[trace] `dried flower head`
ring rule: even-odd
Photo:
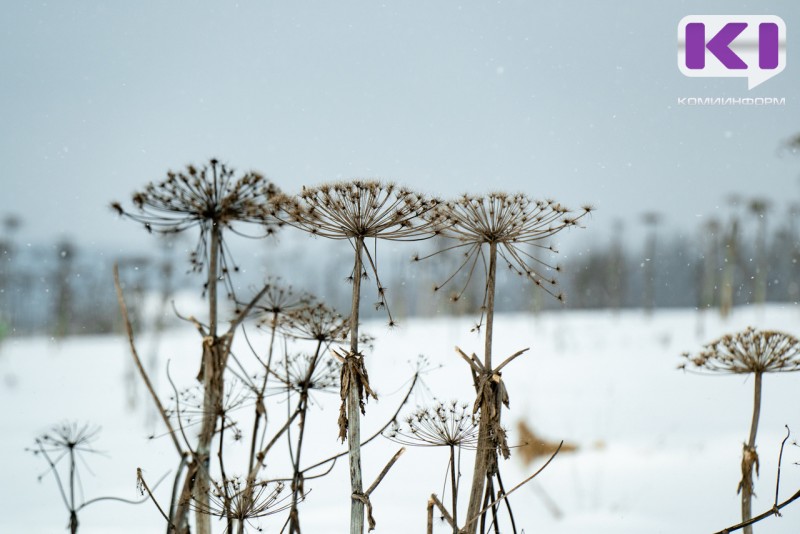
[[[201,229],[197,246],[190,256],[194,271],[202,271],[210,261],[209,238],[212,230],[218,230],[220,236],[223,228],[241,235],[234,227],[234,223],[241,222],[257,223],[267,234],[272,234],[281,223],[270,216],[269,201],[279,193],[277,187],[260,174],[250,171],[236,178],[235,170],[212,158],[209,163],[200,168],[190,165],[183,171],[167,173],[167,179],[161,182],[148,184],[144,190],[133,194],[132,200],[136,211],[127,211],[117,202],[112,203],[112,208],[120,214],[143,224],[148,231],[167,234],[180,232],[195,227]],[[227,254],[224,245],[220,243],[219,272],[224,276],[228,271]]]
[[[283,195],[276,198],[275,205],[286,214],[286,222],[313,234],[332,239],[376,238],[396,240],[414,240],[426,237],[430,229],[428,222],[419,217],[437,205],[438,201],[427,199],[419,194],[393,184],[370,180],[355,180],[351,182],[341,182],[303,189],[296,198]]]
[[[447,446],[474,449],[478,444],[479,416],[472,413],[468,404],[455,401],[446,403],[439,401],[433,407],[417,409],[414,413],[406,417],[404,426],[395,423],[383,434],[388,438],[401,444],[413,446]]]
[[[241,434],[238,425],[237,419],[233,413],[238,410],[252,406],[256,401],[251,393],[251,389],[244,383],[237,379],[226,380],[223,393],[218,406],[214,411],[218,413],[208,413],[204,405],[204,390],[198,385],[192,386],[177,392],[177,398],[174,394],[169,397],[171,405],[166,411],[167,416],[174,419],[176,425],[185,429],[201,424],[208,417],[220,418],[226,431],[231,431],[234,439],[238,440]]]
[[[287,314],[310,305],[314,300],[313,296],[304,292],[297,292],[289,285],[284,285],[280,278],[270,278],[265,287],[264,292],[252,308],[254,314],[260,317],[258,326],[265,326],[269,328],[277,328],[279,323]]]
[[[38,477],[39,481],[48,473],[52,473],[59,490],[63,502],[69,513],[69,527],[72,532],[77,532],[79,524],[78,517],[78,512],[87,505],[98,501],[96,499],[78,504],[77,493],[81,494],[80,500],[84,500],[80,471],[81,465],[89,469],[83,454],[94,454],[99,453],[91,445],[99,432],[99,428],[88,424],[79,425],[73,422],[56,426],[35,440],[36,447],[28,450],[36,455],[43,457],[48,465],[48,469]],[[63,476],[59,475],[58,464],[66,456],[68,465]]]
[[[55,426],[48,432],[42,435],[35,440],[44,449],[50,452],[66,453],[70,450],[77,452],[94,453],[98,452],[91,445],[99,433],[100,428],[88,423],[81,425],[76,422],[66,422]]]
[[[292,310],[285,315],[280,325],[280,329],[283,334],[296,339],[316,341],[326,343],[345,340],[349,331],[349,319],[343,317],[322,303],[314,303]]]
[[[339,391],[340,366],[330,357],[323,357],[318,354],[299,353],[288,357],[281,361],[274,372],[279,384],[270,389],[272,394],[283,393],[287,391],[298,393],[306,393],[313,390],[333,393]]]
[[[563,301],[563,296],[552,289],[557,283],[554,273],[562,269],[558,266],[547,263],[526,249],[543,249],[553,253],[557,252],[552,244],[547,242],[548,238],[567,228],[578,226],[578,221],[594,209],[585,205],[577,215],[553,200],[541,201],[533,200],[523,194],[512,195],[500,192],[494,192],[481,196],[464,195],[457,200],[441,204],[433,211],[423,216],[438,227],[441,235],[455,239],[460,243],[422,257],[414,256],[415,261],[428,258],[449,250],[462,250],[464,258],[458,268],[441,284],[435,287],[437,291],[452,281],[459,273],[466,272],[466,281],[461,289],[454,294],[454,299],[459,299],[466,289],[480,260],[484,271],[487,272],[486,246],[495,246],[499,257],[504,260],[511,271],[530,280],[550,294]]]
[[[252,524],[253,520],[286,510],[289,506],[283,503],[287,497],[281,498],[281,494],[285,486],[281,483],[255,482],[253,488],[249,488],[240,478],[233,478],[218,482],[214,482],[209,497],[209,505],[202,505],[192,496],[192,507],[202,513],[223,519],[232,520],[242,523]]]
[[[282,195],[277,197],[273,203],[276,209],[273,214],[287,223],[313,235],[332,239],[349,240],[355,249],[358,242],[362,246],[366,239],[382,239],[406,241],[425,239],[433,235],[436,227],[430,220],[422,217],[440,202],[391,183],[368,180],[355,180],[351,182],[341,182],[303,189],[297,197]],[[378,302],[375,308],[387,308],[386,289],[381,283],[378,274],[376,252],[364,246],[362,251],[375,277],[378,291]],[[366,268],[358,273],[352,272],[349,279],[353,280],[357,276],[366,278]],[[394,323],[389,311],[390,325]]]
[[[750,326],[742,332],[726,335],[708,344],[696,355],[684,354],[686,361],[678,367],[682,369],[692,368],[704,371],[739,374],[800,371],[800,341],[791,335],[778,331],[758,330]]]

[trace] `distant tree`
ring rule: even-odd
[[[57,267],[54,280],[56,288],[55,294],[56,298],[54,310],[54,336],[59,339],[66,337],[70,334],[72,321],[73,301],[73,294],[71,284],[74,262],[77,250],[71,240],[65,238],[56,245],[57,261]]]
[[[752,198],[748,205],[749,212],[756,218],[757,229],[755,237],[755,244],[754,248],[756,256],[755,261],[755,271],[753,277],[753,302],[757,304],[762,304],[766,301],[767,289],[768,268],[767,255],[767,230],[766,215],[769,210],[770,206],[769,202],[765,199],[761,198]]]
[[[647,230],[644,252],[645,256],[644,261],[644,278],[643,307],[646,313],[650,315],[655,307],[656,267],[657,239],[657,229],[663,219],[662,214],[655,212],[647,212],[642,215],[642,220]]]
[[[724,261],[722,269],[722,278],[720,286],[720,313],[723,318],[727,317],[730,313],[733,307],[734,301],[733,297],[734,293],[735,275],[739,256],[739,222],[738,209],[740,202],[740,198],[736,195],[730,195],[728,198],[728,203],[731,208],[731,215],[729,219],[724,237]]]

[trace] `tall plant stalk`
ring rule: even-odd
[[[202,382],[203,386],[203,418],[196,451],[197,470],[193,496],[197,502],[196,517],[197,534],[211,534],[210,514],[204,512],[209,509],[210,473],[210,451],[215,432],[224,385],[222,377],[223,367],[218,349],[220,345],[217,333],[218,311],[217,286],[218,280],[218,264],[220,240],[218,222],[212,221],[210,227],[210,244],[207,287],[209,312],[209,326],[208,335],[203,344]]]
[[[350,530],[351,534],[362,534],[364,530],[364,503],[356,497],[361,495],[363,491],[363,481],[361,465],[360,409],[361,399],[359,393],[360,387],[357,373],[349,373],[349,379],[347,405],[347,430],[348,452],[351,486],[351,515]],[[362,235],[355,238],[354,248],[355,252],[350,320],[350,353],[347,358],[359,358],[359,333],[360,295],[362,271],[362,252],[364,241]]]
[[[348,354],[339,357],[342,367],[340,396],[342,401],[339,417],[339,438],[348,440],[348,453],[350,472],[351,508],[350,534],[363,534],[365,521],[365,508],[370,495],[363,493],[363,478],[361,465],[360,416],[363,412],[365,397],[376,396],[370,387],[362,356],[359,352],[359,335],[358,331],[361,279],[367,265],[375,276],[378,292],[379,306],[387,311],[390,326],[395,324],[388,306],[385,289],[380,283],[376,259],[364,245],[366,239],[417,240],[431,238],[433,225],[419,216],[435,208],[437,203],[407,189],[375,181],[357,180],[306,188],[296,197],[282,196],[275,200],[275,216],[296,227],[316,236],[339,240],[348,240],[355,253],[352,275],[352,293],[350,323],[350,348]]]
[[[762,382],[762,372],[756,372],[754,383],[754,401],[751,425],[748,442],[743,451],[741,491],[742,511],[742,522],[748,521],[752,516],[753,476],[753,467],[758,465],[758,459],[755,446],[760,414]],[[743,534],[753,534],[753,527],[749,525],[744,527]]]
[[[467,518],[471,518],[477,515],[483,507],[485,483],[488,475],[491,455],[496,454],[496,449],[490,434],[490,422],[488,417],[481,417],[479,428],[478,439],[472,483],[467,513]],[[497,244],[493,241],[489,246],[489,268],[486,281],[486,317],[484,345],[484,367],[487,373],[492,374],[492,343],[496,278],[497,250]],[[468,532],[474,533],[479,523],[473,522],[468,528]],[[485,413],[483,405],[480,413]],[[457,522],[455,510],[453,515]]]
[[[756,448],[756,438],[761,410],[762,378],[765,373],[779,373],[800,371],[800,340],[790,335],[777,331],[762,331],[749,327],[743,331],[726,335],[708,344],[697,355],[683,354],[687,361],[678,368],[692,368],[717,373],[754,374],[753,411],[748,439],[743,445],[743,455],[741,463],[742,478],[737,489],[741,496],[741,511],[743,524],[752,518],[752,499],[754,492],[754,469],[757,477],[759,460]],[[752,534],[752,526],[744,526],[744,534]]]
[[[455,279],[460,272],[465,274],[466,282],[452,298],[457,301],[466,291],[478,265],[482,264],[486,273],[481,319],[473,330],[485,328],[483,361],[475,355],[469,356],[457,347],[457,351],[470,367],[476,394],[472,413],[480,413],[477,449],[464,532],[471,534],[486,527],[486,510],[491,509],[493,516],[498,512],[494,505],[487,507],[487,503],[495,501],[493,478],[499,477],[498,453],[507,459],[510,455],[505,429],[501,425],[502,406],[509,406],[509,398],[500,372],[509,363],[527,350],[518,351],[496,366],[493,361],[493,333],[495,305],[497,262],[503,260],[510,270],[561,301],[563,296],[552,291],[558,280],[552,275],[560,270],[560,266],[548,264],[527,248],[556,251],[546,240],[562,230],[578,225],[578,221],[593,210],[586,206],[575,216],[568,209],[552,200],[544,201],[533,200],[523,194],[510,194],[496,192],[481,196],[462,195],[459,199],[442,204],[427,218],[438,226],[440,235],[457,240],[456,244],[415,260],[426,259],[444,252],[462,249],[464,258],[457,269],[435,290],[439,290]]]
[[[278,193],[277,188],[257,172],[248,172],[235,179],[234,171],[213,158],[202,169],[189,164],[184,171],[167,173],[167,179],[161,182],[148,184],[143,191],[132,194],[132,200],[136,210],[127,212],[118,201],[111,206],[119,214],[143,224],[148,231],[166,234],[176,234],[195,227],[199,229],[198,245],[190,255],[193,270],[207,273],[206,286],[209,310],[209,323],[207,328],[195,322],[203,338],[201,368],[198,378],[203,387],[203,417],[196,447],[188,447],[193,452],[177,503],[170,503],[170,510],[176,513],[168,519],[176,526],[178,534],[189,533],[188,517],[192,505],[196,512],[196,534],[211,534],[210,516],[213,512],[214,503],[211,497],[210,456],[218,418],[223,416],[224,375],[234,330],[246,316],[245,311],[231,323],[231,327],[220,337],[218,331],[218,282],[225,281],[232,295],[229,263],[223,238],[223,229],[233,229],[235,223],[258,223],[267,235],[272,234],[277,226],[267,207],[270,199]]]
[[[452,508],[452,514],[457,522],[458,514],[458,491],[457,470],[455,452],[455,445],[451,444],[449,445],[450,452],[450,462],[451,486]],[[457,523],[454,522],[453,527],[453,534],[459,534],[458,531]]]

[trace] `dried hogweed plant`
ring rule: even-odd
[[[261,482],[254,484],[244,484],[241,479],[234,477],[217,482],[212,479],[212,489],[207,507],[201,509],[199,504],[194,505],[196,511],[210,517],[215,517],[225,522],[226,527],[223,532],[227,534],[244,531],[247,525],[259,531],[263,530],[254,524],[255,520],[284,511],[289,508],[282,494],[285,486],[281,483],[271,483]]]
[[[339,357],[342,363],[341,380],[340,439],[348,441],[351,478],[351,534],[362,534],[364,527],[364,507],[370,508],[363,487],[361,461],[360,415],[365,413],[365,400],[370,396],[376,397],[370,386],[362,354],[359,349],[359,317],[362,279],[367,278],[367,265],[374,276],[378,295],[377,308],[386,308],[390,325],[396,324],[388,305],[386,288],[382,285],[378,272],[377,241],[381,239],[401,241],[425,239],[433,235],[434,224],[422,216],[432,211],[438,202],[393,184],[374,181],[356,180],[303,189],[296,197],[283,196],[276,198],[274,215],[288,224],[319,237],[348,241],[354,252],[353,268],[348,278],[352,283],[352,298],[349,325],[350,350]],[[375,242],[371,251],[366,243],[371,239]]]
[[[73,422],[65,422],[36,438],[34,447],[26,450],[44,459],[48,466],[47,470],[38,477],[40,481],[48,474],[53,474],[61,499],[69,514],[68,528],[71,534],[77,534],[80,523],[78,517],[79,512],[92,504],[103,501],[113,501],[130,504],[140,504],[144,502],[109,496],[98,497],[86,500],[83,495],[80,466],[88,466],[85,455],[101,454],[93,445],[101,429],[89,424],[80,424]],[[65,469],[59,467],[63,460],[67,462],[66,474],[59,473]]]
[[[756,437],[761,409],[762,381],[764,373],[778,373],[800,371],[800,340],[788,334],[777,331],[759,330],[749,327],[742,332],[726,335],[708,344],[696,355],[684,354],[685,361],[678,368],[713,373],[754,374],[754,398],[752,419],[748,440],[743,445],[743,456],[741,465],[742,477],[736,493],[741,493],[742,521],[746,522],[752,518],[752,498],[754,494],[754,483],[753,470],[758,475],[759,459],[756,450]],[[752,534],[752,526],[748,525],[743,528],[746,534]]]
[[[221,336],[218,331],[219,304],[217,294],[218,282],[224,282],[231,297],[234,291],[229,277],[236,269],[230,261],[224,231],[244,235],[234,226],[238,223],[258,223],[259,232],[271,234],[281,223],[270,216],[269,201],[278,194],[277,188],[260,174],[251,171],[236,178],[235,170],[213,158],[208,164],[200,168],[190,165],[184,171],[168,173],[165,181],[148,184],[144,190],[133,194],[134,210],[126,210],[116,201],[111,206],[121,215],[143,224],[148,231],[170,234],[182,232],[197,227],[199,231],[198,243],[190,258],[194,270],[208,274],[205,289],[209,310],[209,321],[207,325],[194,321],[203,339],[203,355],[198,378],[204,387],[204,419],[196,447],[187,447],[192,456],[174,523],[181,533],[188,531],[188,493],[197,501],[199,510],[207,508],[210,489],[209,465],[212,442],[215,435],[224,392],[224,375],[230,353],[233,334],[247,313],[240,313],[232,322],[230,328]],[[196,519],[198,534],[210,534],[210,516],[198,512]],[[186,454],[174,439],[182,459]]]
[[[493,479],[497,479],[499,491],[505,494],[498,471],[498,452],[508,459],[510,453],[501,419],[502,407],[509,405],[509,397],[502,379],[501,369],[528,349],[517,352],[497,366],[493,364],[492,351],[497,263],[503,260],[510,270],[563,302],[563,295],[554,291],[557,284],[555,276],[561,267],[547,263],[533,254],[533,250],[541,249],[556,252],[549,239],[563,230],[580,225],[579,221],[593,210],[589,205],[574,213],[555,201],[536,201],[523,194],[508,194],[500,192],[477,196],[464,195],[457,200],[444,203],[423,216],[436,227],[440,235],[451,238],[456,244],[426,256],[414,256],[415,262],[449,251],[463,252],[463,260],[455,272],[434,289],[438,291],[454,281],[461,272],[466,273],[466,281],[453,297],[459,299],[479,269],[485,274],[481,317],[474,330],[479,330],[485,326],[483,361],[474,354],[470,356],[456,349],[470,367],[477,396],[473,410],[481,415],[475,466],[467,514],[466,532],[474,534],[478,527],[477,516],[481,515],[481,524],[485,524],[485,511],[483,504],[494,499]]]
[[[389,439],[404,445],[428,447],[448,447],[450,453],[448,467],[451,492],[451,518],[458,518],[458,494],[460,475],[460,458],[462,449],[473,449],[477,448],[479,417],[472,413],[468,403],[459,404],[456,400],[445,403],[440,401],[431,407],[418,409],[406,418],[404,424],[395,423],[383,434]],[[450,521],[454,534],[458,534],[459,529],[455,521]],[[428,529],[432,530],[432,517],[429,517]]]
[[[329,354],[332,344],[345,341],[348,330],[348,320],[321,303],[312,303],[286,315],[280,327],[286,337],[302,342],[311,342],[314,352],[301,353],[291,357],[287,354],[284,359],[283,368],[276,371],[278,384],[285,390],[288,401],[292,395],[297,395],[298,433],[294,439],[290,429],[286,431],[292,466],[291,499],[288,529],[290,534],[301,532],[298,504],[305,498],[305,475],[301,465],[301,458],[307,424],[307,416],[313,391],[334,393],[339,389],[339,376],[341,372],[337,363]]]

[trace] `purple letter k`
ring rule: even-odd
[[[732,41],[738,37],[747,26],[747,23],[732,22],[727,24],[705,44],[705,25],[701,23],[690,23],[686,25],[686,66],[690,69],[703,69],[705,65],[705,51],[706,47],[727,69],[748,69],[747,64],[728,47]]]

